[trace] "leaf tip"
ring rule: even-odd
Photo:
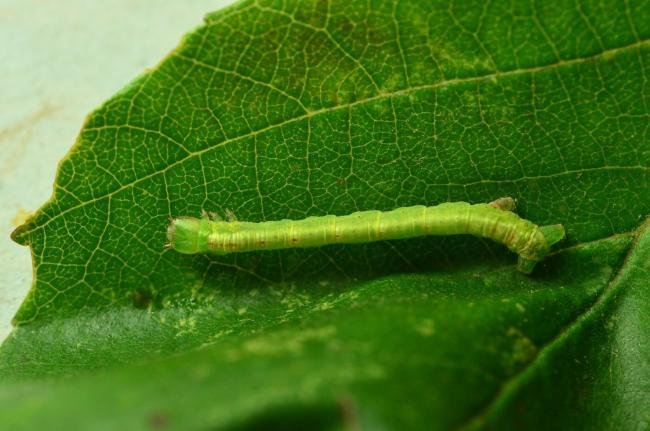
[[[14,229],[10,235],[11,239],[16,243],[20,245],[27,246],[29,245],[29,222],[21,225]]]

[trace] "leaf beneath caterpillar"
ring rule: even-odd
[[[250,428],[287,423],[298,429],[327,428],[449,429],[486,425],[498,429],[638,429],[648,422],[647,375],[648,243],[642,221],[650,210],[647,71],[650,54],[648,9],[643,1],[571,5],[560,2],[369,2],[351,1],[243,2],[208,17],[206,25],[190,33],[168,57],[90,114],[70,155],[61,163],[53,197],[13,237],[33,248],[35,284],[15,319],[20,326],[0,350],[2,426],[9,429],[70,428],[135,429],[162,423],[181,429]],[[260,221],[455,201],[479,202],[507,195],[518,196],[518,214],[540,225],[560,223],[567,228],[567,242],[529,278],[515,272],[513,255],[477,238],[419,239],[307,250],[218,257],[183,256],[163,248],[168,217],[232,209],[239,220]]]

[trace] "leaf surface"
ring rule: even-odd
[[[639,2],[565,5],[560,2],[515,3],[245,1],[211,15],[156,67],[136,80],[90,115],[73,149],[60,166],[53,197],[13,238],[33,248],[35,283],[16,317],[17,328],[0,350],[2,415],[14,429],[73,424],[83,429],[168,426],[180,429],[256,429],[289,424],[301,428],[429,428],[634,429],[650,422],[648,330],[650,240],[645,218],[650,211],[647,65],[650,58],[650,8]],[[240,220],[260,221],[452,201],[484,202],[508,195],[518,198],[520,214],[538,224],[563,223],[569,239],[529,277],[516,273],[513,256],[497,245],[469,237],[435,238],[222,256],[184,256],[163,248],[168,217],[232,210]]]

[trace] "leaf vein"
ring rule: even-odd
[[[236,137],[222,141],[214,145],[190,153],[186,156],[170,164],[161,170],[145,175],[121,186],[103,195],[88,200],[78,205],[72,206],[56,214],[38,226],[32,227],[23,233],[27,234],[39,228],[43,228],[53,221],[69,212],[107,197],[120,192],[141,182],[164,173],[188,160],[221,147],[249,138],[253,138],[263,133],[291,124],[317,116],[393,97],[408,95],[415,92],[484,81],[494,79],[525,74],[532,74],[567,66],[589,62],[602,57],[610,57],[624,51],[644,48],[650,44],[649,38],[638,42],[607,50],[593,55],[567,60],[560,60],[554,63],[526,68],[521,68],[505,71],[463,78],[455,78],[431,84],[416,86],[378,94],[364,99],[321,109],[275,123]],[[119,128],[124,126],[114,125],[116,126],[103,126],[94,129]],[[593,169],[614,168],[621,168],[626,169],[631,167],[602,167]],[[483,180],[479,183],[491,182],[489,180]],[[648,167],[639,166],[644,170]],[[465,187],[470,184],[460,184]],[[567,173],[559,173],[555,175],[561,175]],[[507,181],[520,181],[521,179]],[[444,184],[451,186],[455,184]],[[582,169],[575,172],[582,172]]]

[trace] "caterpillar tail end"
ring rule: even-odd
[[[533,270],[536,264],[544,258],[548,253],[553,245],[561,241],[565,238],[565,232],[564,227],[560,224],[554,224],[556,225],[541,226],[539,228],[546,241],[545,251],[536,256],[536,259],[531,259],[520,255],[518,259],[517,268],[519,271],[525,274],[530,274]]]
[[[517,266],[517,270],[525,274],[530,274],[533,270],[535,266],[538,262],[538,260],[535,260],[527,259],[521,256],[519,256]]]

